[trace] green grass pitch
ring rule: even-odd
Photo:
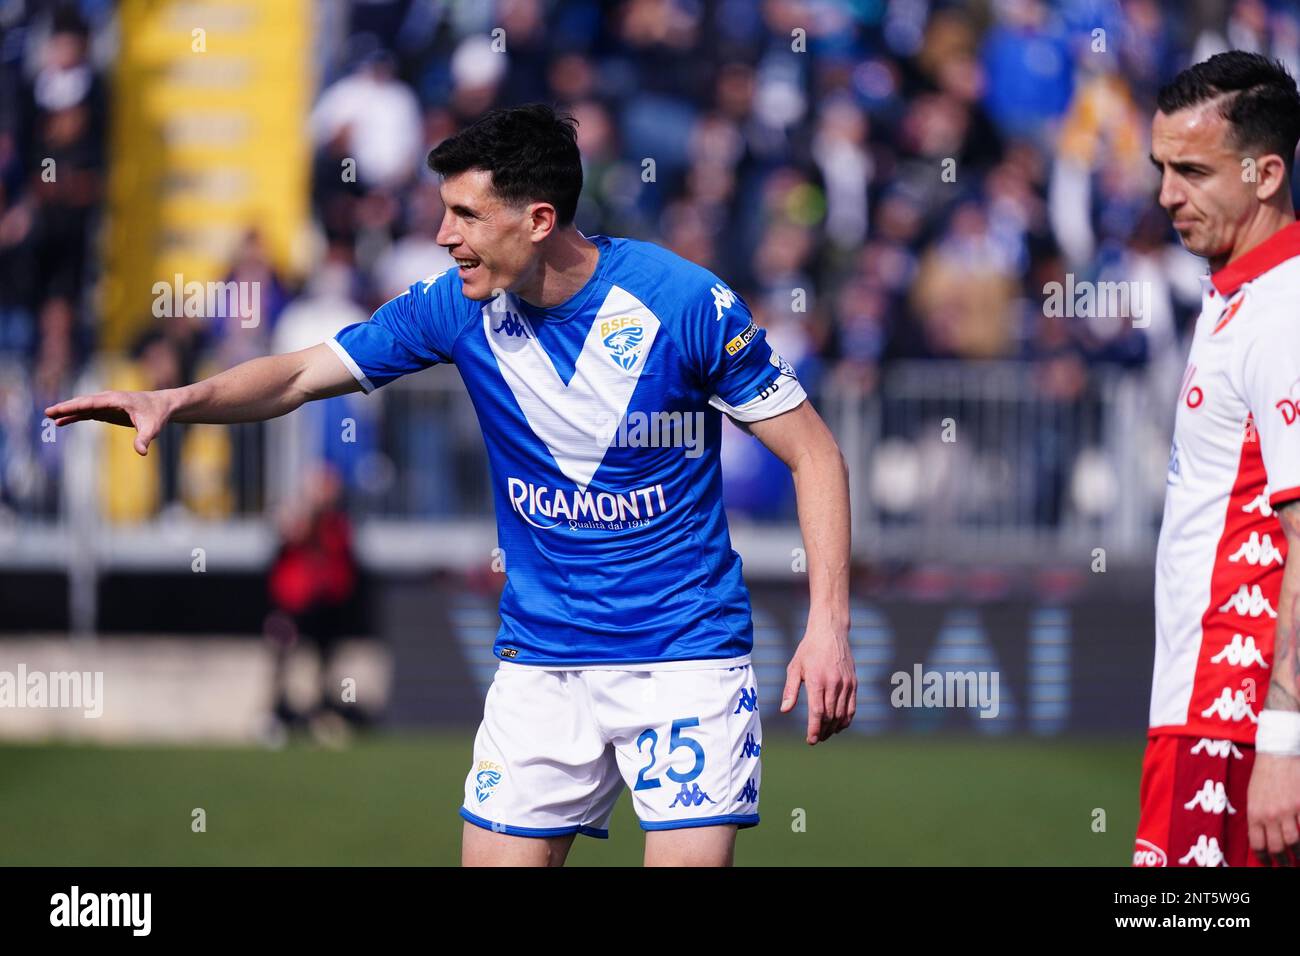
[[[300,743],[279,749],[0,745],[0,865],[456,865],[462,822],[457,815],[474,733],[469,730],[415,736],[364,736],[340,751]],[[772,735],[763,743],[762,824],[738,835],[737,865],[1010,865],[1127,866],[1131,860],[1143,741],[840,736],[816,747]],[[577,837],[569,865],[640,865],[644,839],[624,792],[615,812],[609,841]],[[195,807],[206,812],[206,832],[191,831]]]

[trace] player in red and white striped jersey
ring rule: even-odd
[[[1161,90],[1152,129],[1152,159],[1163,176],[1159,200],[1187,248],[1211,264],[1178,403],[1156,567],[1156,647],[1148,745],[1143,772],[1134,865],[1295,865],[1300,855],[1300,699],[1297,689],[1297,593],[1300,589],[1300,316],[1300,233],[1291,198],[1291,168],[1300,134],[1300,99],[1295,82],[1282,67],[1259,55],[1233,51],[1194,65]]]

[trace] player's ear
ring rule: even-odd
[[[540,202],[531,204],[526,208],[530,223],[530,237],[533,242],[540,242],[557,229],[558,219],[555,208],[551,203]]]
[[[1258,179],[1256,187],[1256,198],[1262,202],[1267,202],[1274,198],[1279,192],[1287,187],[1287,175],[1288,165],[1279,154],[1271,153],[1259,157],[1256,167]]]

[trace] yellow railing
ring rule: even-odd
[[[310,0],[124,0],[120,9],[120,52],[114,73],[106,267],[100,298],[103,346],[110,355],[120,356],[142,332],[156,324],[154,283],[172,284],[176,275],[202,283],[223,280],[239,240],[250,227],[257,227],[276,266],[287,276],[302,272],[309,219],[310,157],[308,122],[314,86]],[[122,454],[106,455],[104,498],[110,517],[131,521],[151,512],[156,505],[157,481],[140,473],[153,467],[130,452],[130,432],[116,430],[108,440],[123,443]],[[124,383],[133,379],[130,368],[110,361]]]

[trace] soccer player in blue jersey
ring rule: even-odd
[[[793,471],[812,598],[806,631],[788,668],[780,710],[788,713],[806,684],[809,745],[847,728],[855,714],[857,681],[848,641],[849,502],[843,457],[788,364],[770,348],[742,300],[716,275],[650,243],[582,234],[573,223],[583,175],[572,119],[534,105],[493,112],[430,152],[446,209],[438,239],[458,266],[420,282],[326,343],[294,353],[258,358],[184,388],[149,392],[109,392],[68,400],[45,411],[60,426],[88,418],[134,427],[142,456],[167,421],[223,423],[271,419],[310,401],[361,389],[368,393],[403,375],[443,363],[456,363],[479,417],[490,461],[499,537],[508,568],[494,653],[499,660],[465,782],[463,864],[562,865],[576,833],[604,838],[616,799],[626,785],[646,835],[646,865],[726,865],[732,863],[737,829],[757,825],[762,740],[756,683],[750,661],[753,624],[739,556],[732,550],[722,503],[719,452],[724,413],[778,455]]]

